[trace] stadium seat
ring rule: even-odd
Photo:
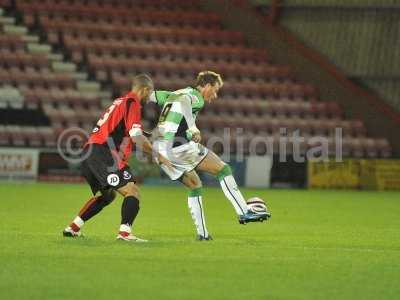
[[[362,143],[366,156],[370,158],[374,158],[378,157],[379,153],[379,151],[377,145],[376,140],[372,138],[364,138],[363,140],[362,138]]]
[[[6,129],[5,125],[0,125],[0,146],[9,146],[10,144],[10,134]]]
[[[57,136],[54,129],[49,127],[38,127],[37,129],[40,136],[43,138],[45,148],[46,147],[53,148],[56,146]]]
[[[20,147],[22,147],[26,145],[26,141],[24,136],[21,130],[20,126],[16,125],[6,125],[5,128],[11,138],[13,146]]]
[[[351,120],[350,123],[351,131],[354,136],[360,137],[364,137],[366,134],[366,129],[362,121],[360,120]]]
[[[388,158],[392,156],[392,149],[387,139],[379,138],[381,139],[376,139],[376,146],[379,152],[379,156],[383,158]]]
[[[351,152],[351,156],[356,158],[360,158],[364,157],[364,148],[361,139],[357,138],[353,138],[350,142]]]
[[[21,132],[30,147],[41,147],[42,145],[42,136],[41,138],[39,131],[38,133],[37,127],[31,126],[27,126],[25,127],[21,127]]]

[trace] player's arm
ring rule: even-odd
[[[181,108],[182,114],[186,121],[188,127],[188,131],[191,135],[194,142],[199,143],[201,140],[201,136],[200,132],[195,123],[195,120],[193,116],[192,110],[192,106],[190,97],[186,95],[185,95],[180,98]]]
[[[137,103],[132,103],[126,112],[125,119],[125,125],[129,130],[129,135],[132,139],[135,144],[145,153],[154,158],[154,160],[158,163],[166,165],[167,167],[171,167],[171,163],[164,157],[157,152],[152,150],[153,148],[150,142],[144,134],[143,129],[141,122],[141,114],[140,109]]]
[[[156,163],[165,165],[168,167],[172,167],[171,163],[163,156],[157,152],[153,150],[153,148],[150,142],[146,136],[142,134],[134,137],[131,136],[133,139],[136,145],[145,153],[151,157],[156,161]]]
[[[167,91],[158,90],[154,91],[150,94],[148,102],[152,102],[155,103],[161,107],[163,107],[167,99],[171,94],[173,92]]]

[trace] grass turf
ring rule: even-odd
[[[197,242],[194,238],[194,229],[187,209],[185,188],[171,187],[142,187],[142,208],[136,223],[136,235],[152,240],[146,244],[129,244],[115,241],[121,199],[119,198],[85,226],[86,239],[66,239],[61,236],[62,229],[76,213],[89,195],[89,189],[83,185],[34,184],[30,185],[0,184],[0,299],[212,299],[398,299],[400,292],[400,193],[330,191],[244,190],[247,197],[257,195],[267,200],[273,215],[272,219],[266,223],[239,225],[229,203],[219,189],[205,188],[204,203],[209,230],[216,240],[210,242]]]

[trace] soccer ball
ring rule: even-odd
[[[267,208],[265,203],[261,198],[257,197],[253,197],[247,200],[247,205],[250,211],[254,212],[255,213],[263,213],[267,212]]]

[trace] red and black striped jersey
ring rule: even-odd
[[[115,158],[118,162],[119,169],[125,167],[133,146],[132,138],[142,134],[141,113],[141,106],[139,96],[133,92],[130,92],[122,97],[116,99],[110,107],[106,111],[102,117],[97,123],[90,136],[87,144],[100,144],[107,145]]]

